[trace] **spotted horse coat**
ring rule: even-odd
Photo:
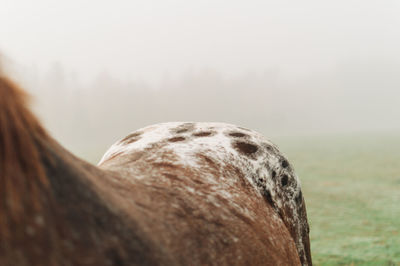
[[[99,167],[111,173],[118,173],[130,187],[125,198],[131,203],[126,205],[126,212],[153,241],[159,244],[166,253],[171,255],[174,264],[187,265],[203,265],[207,264],[222,265],[311,265],[309,234],[305,204],[299,180],[290,164],[274,144],[255,131],[223,123],[207,123],[175,122],[154,125],[137,130],[111,146],[99,163]]]

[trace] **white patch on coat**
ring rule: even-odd
[[[289,208],[291,213],[290,217],[284,217],[286,223],[295,224],[297,238],[296,245],[299,252],[304,250],[301,232],[304,225],[299,216],[300,207],[296,200],[301,190],[299,180],[291,166],[283,167],[281,162],[286,159],[274,144],[257,132],[240,128],[234,125],[222,123],[172,122],[154,125],[140,129],[134,132],[141,133],[134,142],[130,143],[120,140],[110,147],[99,163],[100,168],[108,160],[114,160],[113,156],[117,155],[116,157],[145,151],[153,145],[161,144],[158,152],[172,152],[177,158],[175,163],[202,173],[202,165],[197,154],[202,154],[210,158],[218,165],[233,165],[241,170],[247,180],[255,189],[260,199],[268,191],[278,213],[282,213],[283,210]],[[204,179],[211,184],[217,184],[220,188],[216,193],[228,200],[233,197],[232,192],[223,187],[229,187],[236,181],[226,177],[221,172],[218,177],[204,174]],[[255,145],[258,149],[253,156],[238,151],[233,145],[237,140]],[[133,178],[140,179],[147,178],[135,169],[126,169],[133,174]],[[253,214],[246,208],[235,206],[251,219]],[[185,132],[177,133],[175,129],[187,125],[191,129]],[[288,178],[288,184],[282,188],[281,179],[286,174]],[[244,133],[246,137],[239,137],[229,136],[231,132]],[[213,132],[208,136],[193,136],[200,132]],[[154,162],[162,163],[163,159],[154,154]],[[172,142],[168,140],[181,136],[185,140]],[[192,193],[197,192],[189,186],[186,190]],[[270,175],[273,170],[276,174],[275,179]],[[211,195],[207,200],[213,200]],[[279,220],[279,214],[274,215]]]

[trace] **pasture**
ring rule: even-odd
[[[388,134],[372,135],[359,134],[338,136],[300,137],[270,137],[288,157],[300,177],[307,206],[308,216],[311,229],[311,245],[314,265],[400,265],[400,139],[399,134]],[[87,152],[82,155],[90,161],[95,163],[101,155],[99,151]]]
[[[365,135],[291,138],[287,137],[274,139],[281,149],[289,158],[301,179],[308,211],[308,216],[311,229],[311,247],[314,265],[400,265],[400,139],[398,133],[381,135]]]

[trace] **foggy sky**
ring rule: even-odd
[[[346,0],[326,1],[316,0],[242,1],[202,0],[100,1],[0,0],[0,51],[15,67],[19,81],[35,96],[34,108],[55,137],[78,153],[86,153],[91,150],[102,151],[115,140],[140,127],[159,122],[172,121],[216,121],[233,123],[258,130],[267,136],[345,132],[400,131],[400,1]]]
[[[2,0],[0,12],[0,50],[18,62],[45,71],[55,62],[61,62],[66,68],[76,71],[85,79],[96,76],[100,71],[108,71],[118,78],[140,78],[154,82],[170,75],[175,76],[189,69],[213,68],[232,76],[248,71],[276,68],[284,75],[297,77],[312,74],[317,71],[327,71],[350,59],[389,59],[400,63],[400,5],[398,1],[345,0],[329,1],[312,0],[300,1],[288,0],[264,1],[179,0],[123,1],[98,1]]]

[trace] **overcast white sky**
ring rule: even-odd
[[[114,75],[121,78],[159,79],[166,74],[173,75],[180,74],[189,69],[213,68],[230,75],[256,70],[279,68],[282,73],[296,76],[311,75],[316,71],[332,68],[348,60],[368,58],[400,62],[400,1],[382,0],[340,0],[330,1],[314,0],[236,1],[208,0],[194,1],[190,0],[104,1],[71,0],[65,1],[37,0],[1,0],[0,11],[0,50],[19,64],[36,67],[41,71],[45,71],[55,62],[61,62],[67,69],[76,71],[81,76],[91,77],[104,70],[110,71]]]
[[[23,71],[20,77],[27,89],[39,88],[44,90],[34,90],[37,111],[54,136],[79,154],[105,147],[114,139],[142,126],[163,121],[189,120],[230,122],[259,130],[266,134],[313,134],[339,132],[396,131],[400,129],[400,0],[196,0],[115,0],[111,1],[99,0],[0,0],[0,51]],[[66,86],[56,66],[62,66],[70,79]],[[109,73],[105,77],[115,77],[110,80],[95,79],[101,73]],[[161,90],[141,92],[141,88],[153,88]]]

